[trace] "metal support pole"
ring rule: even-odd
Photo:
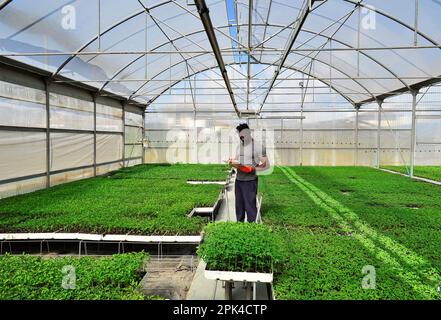
[[[250,62],[251,58],[252,42],[252,18],[253,4],[253,0],[249,0],[249,4],[248,25],[248,44],[247,65],[247,98],[246,103],[247,101],[246,109],[249,110],[250,94],[250,88],[251,70],[251,66]]]
[[[198,162],[197,138],[197,134],[196,117],[196,109],[194,109],[193,112],[193,163],[197,164]]]
[[[418,91],[417,90],[411,92],[412,96],[412,118],[411,137],[411,141],[410,162],[410,170],[409,174],[412,178],[414,175],[415,152],[416,146],[416,113],[417,99]]]
[[[417,46],[418,44],[418,31],[419,13],[419,0],[415,0],[415,13],[414,30],[414,46]]]
[[[93,132],[93,143],[94,147],[93,156],[93,167],[94,177],[96,177],[97,173],[97,110],[96,99],[96,95],[93,95]]]
[[[272,285],[271,283],[266,283],[266,287],[267,291],[268,300],[274,300],[273,294]]]
[[[303,166],[303,145],[304,141],[303,126],[303,118],[301,118],[300,121],[300,138],[299,155],[299,162],[300,166]],[[301,114],[303,113],[302,111]]]
[[[360,106],[356,106],[355,108],[356,112],[355,117],[355,123],[354,142],[354,166],[357,166],[358,164],[358,154],[359,136],[359,110]]]
[[[101,0],[98,0],[98,28],[97,33],[98,47],[98,51],[101,51]]]
[[[246,295],[245,300],[252,300],[253,295],[252,294],[252,283],[248,282],[246,282]]]
[[[145,149],[144,145],[145,137],[145,110],[143,110],[142,117],[142,149],[142,162],[144,165],[145,161]]]
[[[357,10],[358,15],[357,32],[357,48],[360,48],[361,37],[360,36],[361,18],[361,7],[358,7]],[[357,77],[361,76],[360,75],[360,51],[357,51]]]
[[[299,165],[302,166],[303,166],[303,145],[304,141],[303,126],[303,103],[301,104],[300,117],[300,136],[299,155]],[[305,93],[306,96],[306,89],[304,93],[303,91],[303,81],[301,87],[302,93],[302,97]]]
[[[232,298],[232,281],[225,281],[225,300],[231,300]]]
[[[284,130],[284,123],[283,118],[279,119],[281,120],[281,126],[280,139],[281,143],[284,143],[284,134],[283,136]]]
[[[381,156],[380,154],[381,150],[381,121],[382,105],[383,101],[381,100],[379,100],[377,101],[378,105],[378,114],[377,133],[377,151],[376,168],[380,168]]]
[[[196,81],[197,75],[195,75],[194,78],[194,82],[193,87],[190,86],[190,88],[193,88],[192,91],[193,112],[193,159],[193,163],[197,164],[198,162],[198,151],[197,144],[198,134],[196,118],[197,117],[196,96],[197,87],[197,83]],[[191,82],[189,82],[190,84],[191,86]]]
[[[122,103],[122,120],[123,124],[122,141],[123,139],[122,148],[122,166],[124,169],[125,165],[125,150],[126,136],[125,115],[125,105],[126,104]]]
[[[51,154],[50,145],[50,88],[50,84],[48,80],[46,80],[45,85],[46,110],[46,188],[50,188],[51,183],[50,182],[50,158]]]

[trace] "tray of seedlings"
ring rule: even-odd
[[[273,281],[273,275],[275,268],[282,263],[284,259],[284,255],[281,243],[274,232],[267,226],[254,223],[219,222],[208,224],[204,229],[202,236],[202,240],[197,252],[206,264],[205,273],[205,278],[215,280],[257,282],[270,283]]]
[[[224,187],[218,184],[209,184],[191,185],[186,181],[196,179],[226,181],[227,172],[224,165],[183,165],[153,164],[151,165],[140,165],[115,171],[108,175],[68,183],[26,194],[0,200],[0,233],[5,237],[12,233],[17,233],[29,234],[34,233],[51,234],[55,233],[60,234],[72,233],[102,235],[123,234],[150,236],[198,236],[207,222],[207,217],[194,215],[190,220],[187,215],[195,208],[210,208],[209,216],[220,206]]]
[[[7,254],[0,257],[0,300],[141,300],[158,298],[151,296],[147,296],[142,292],[141,281],[145,273],[145,266],[149,259],[148,255],[142,252],[100,257],[72,257],[62,256],[54,257],[27,255],[13,255]]]

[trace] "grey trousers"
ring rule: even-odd
[[[243,181],[235,180],[235,205],[237,221],[240,222],[244,222],[246,213],[247,217],[247,222],[255,222],[257,216],[257,212],[256,199],[258,187],[258,177],[254,180],[248,181]]]

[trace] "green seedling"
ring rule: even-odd
[[[269,227],[254,223],[217,222],[209,224],[204,228],[203,237],[203,241],[197,251],[198,255],[207,263],[207,269],[212,270],[248,272],[255,272],[272,273],[282,262],[284,257],[281,242]]]
[[[26,255],[14,256],[7,254],[0,257],[0,300],[141,300],[146,298],[140,291],[139,283],[143,274],[142,269],[148,258],[146,253],[136,253],[120,254],[107,257],[55,257],[50,258]]]

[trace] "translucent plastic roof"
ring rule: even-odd
[[[266,100],[266,96],[286,79],[302,74],[331,88],[352,104],[361,104],[438,81],[441,74],[441,1],[435,0],[340,0],[314,1],[308,10],[309,0],[205,0],[224,64],[234,69],[234,77],[230,74],[233,92],[240,110],[248,108],[260,109]],[[175,84],[207,70],[212,70],[207,81],[214,81],[224,85],[218,62],[196,6],[193,0],[162,1],[158,0],[3,0],[0,4],[0,45],[1,55],[51,72],[54,80],[68,79],[89,84],[104,92],[110,92],[148,105]]]

